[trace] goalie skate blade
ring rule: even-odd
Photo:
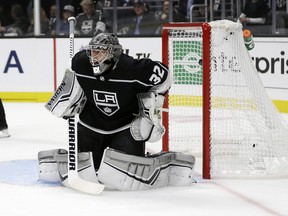
[[[96,195],[101,194],[105,187],[104,185],[92,182],[86,181],[80,178],[76,178],[78,179],[70,179],[70,181],[68,180],[69,185],[71,188],[76,190],[82,192],[93,195]]]

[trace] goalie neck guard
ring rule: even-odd
[[[86,52],[90,62],[93,68],[94,74],[95,75],[99,75],[109,69],[110,66],[118,61],[122,52],[122,47],[119,43],[119,41],[116,35],[109,33],[100,33],[92,38],[89,44],[89,48]]]

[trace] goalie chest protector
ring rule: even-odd
[[[97,76],[94,76],[92,66],[90,63],[85,50],[84,50],[77,53],[72,60],[72,69],[76,72],[77,79],[87,98],[87,101],[83,110],[80,116],[81,121],[92,127],[106,131],[118,130],[117,129],[130,124],[131,122],[139,112],[137,93],[148,92],[152,87],[154,92],[161,87],[161,92],[158,92],[164,94],[170,86],[170,83],[167,84],[168,70],[162,63],[153,61],[149,59],[143,59],[137,60],[125,54],[122,54],[117,64],[112,65],[109,70]]]

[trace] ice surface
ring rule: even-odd
[[[97,196],[87,195],[62,186],[58,184],[45,184],[37,182],[37,166],[36,162],[37,154],[40,150],[59,148],[66,148],[67,132],[67,122],[51,115],[44,107],[44,103],[4,103],[11,138],[0,139],[0,216],[30,216],[73,215],[90,216],[94,215],[137,216],[202,216],[207,215],[220,216],[235,216],[239,215],[243,216],[288,215],[287,201],[288,197],[288,178],[262,179],[217,179],[205,181],[185,187],[168,187],[147,191],[127,192],[105,189],[101,195]],[[148,145],[149,151],[158,151],[161,147],[159,143]]]

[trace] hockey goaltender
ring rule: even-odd
[[[106,33],[100,33],[92,38],[88,49],[80,51],[73,56],[71,66],[66,70],[61,84],[45,107],[55,116],[66,119],[79,115],[79,120],[75,123],[77,130],[76,134],[77,150],[73,145],[69,145],[70,154],[64,149],[45,150],[38,153],[39,171],[39,181],[60,182],[69,188],[68,161],[77,161],[73,157],[77,151],[78,163],[78,174],[83,180],[105,185],[107,187],[128,191],[133,190],[146,190],[171,185],[190,185],[193,181],[193,169],[195,161],[194,156],[175,152],[162,152],[152,155],[145,155],[145,142],[158,142],[166,131],[162,123],[162,115],[164,99],[164,95],[169,89],[172,83],[172,76],[166,66],[159,62],[148,59],[136,59],[123,53],[118,39],[114,34]],[[73,124],[68,131],[73,133]],[[70,141],[75,138],[71,135]],[[76,165],[72,163],[71,169]]]

